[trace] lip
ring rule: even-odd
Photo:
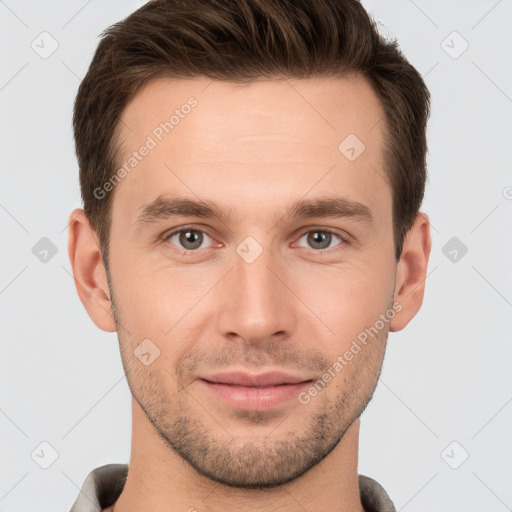
[[[202,379],[213,383],[219,383],[226,384],[249,387],[267,387],[285,384],[296,384],[311,379],[306,379],[303,377],[296,376],[279,371],[275,371],[258,374],[250,374],[239,371],[237,372],[231,372],[219,373],[202,377]]]
[[[311,383],[311,379],[306,380],[302,377],[298,377],[280,372],[273,372],[257,375],[253,375],[241,372],[218,374],[199,379],[205,388],[214,396],[232,408],[255,411],[261,411],[273,409],[297,397],[298,393]]]

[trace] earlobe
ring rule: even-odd
[[[431,246],[430,225],[428,217],[425,213],[419,212],[405,239],[401,256],[397,267],[395,287],[394,302],[401,305],[401,309],[390,323],[390,331],[400,331],[409,323],[419,310],[423,301],[425,282]]]
[[[76,209],[70,213],[68,231],[68,252],[76,288],[81,301],[94,323],[104,331],[113,332],[117,330],[111,306],[109,289],[105,270],[97,237],[88,220],[83,209]]]

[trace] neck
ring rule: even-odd
[[[136,401],[132,398],[132,443],[128,475],[124,488],[113,509],[106,509],[118,512],[140,512],[147,509],[156,512],[188,511],[193,512],[231,512],[240,511],[263,512],[278,510],[282,512],[295,512],[298,507],[312,512],[328,510],[335,512],[365,512],[360,502],[357,467],[358,455],[359,418],[352,424],[336,447],[320,462],[298,478],[284,485],[267,489],[238,489],[217,483],[199,474],[159,437]]]

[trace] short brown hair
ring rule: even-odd
[[[79,87],[74,106],[73,124],[84,211],[98,236],[107,273],[113,190],[100,200],[93,191],[108,181],[117,168],[120,118],[127,104],[144,85],[157,78],[188,78],[203,77],[236,83],[246,83],[267,78],[296,78],[341,77],[350,72],[359,73],[367,79],[379,98],[385,112],[385,172],[392,189],[393,205],[393,230],[396,260],[400,257],[405,236],[411,227],[422,203],[426,179],[426,126],[430,111],[430,94],[421,76],[402,54],[396,40],[388,40],[379,34],[375,22],[357,0],[152,0],[121,21],[104,30],[88,71]]]

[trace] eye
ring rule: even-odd
[[[313,250],[322,250],[330,248],[331,243],[333,240],[333,236],[342,242],[335,245],[342,245],[348,242],[340,235],[329,230],[321,229],[316,229],[307,232],[303,234],[299,240],[303,239],[305,237],[307,242]]]
[[[208,234],[201,230],[184,226],[163,236],[163,242],[172,244],[177,250],[181,249],[183,254],[198,252],[198,250],[207,248],[209,243],[213,240]],[[305,238],[309,248],[315,251],[323,251],[340,245],[344,245],[349,242],[346,238],[330,230],[324,229],[315,229],[304,233],[300,238],[299,241]],[[339,243],[331,245],[338,238]],[[217,242],[217,247],[223,245]]]
[[[189,228],[182,228],[170,233],[164,237],[164,241],[168,241],[179,248],[184,249],[187,251],[195,251],[198,249],[204,248],[203,243],[207,239],[212,239],[206,233],[200,230]]]

